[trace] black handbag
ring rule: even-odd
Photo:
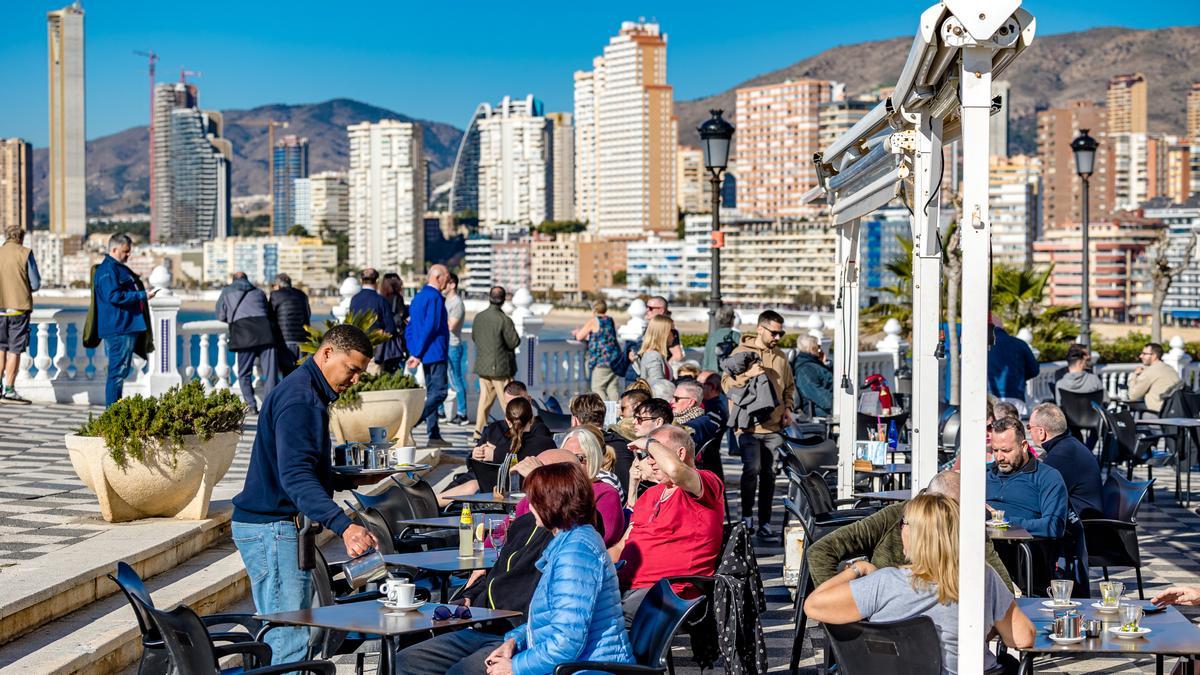
[[[228,348],[232,351],[243,351],[271,345],[275,342],[274,332],[269,316],[248,317],[231,321],[228,328]],[[236,316],[236,312],[250,291],[245,291],[230,314],[231,318]]]

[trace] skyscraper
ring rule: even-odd
[[[553,197],[552,220],[571,220],[575,218],[575,189],[574,185],[575,175],[575,132],[572,113],[564,112],[546,113],[547,118],[553,123],[552,144],[552,160],[553,168],[552,193]]]
[[[681,145],[677,150],[677,207],[684,213],[711,213],[711,183],[703,161],[703,153],[701,148]]]
[[[326,236],[332,233],[347,233],[349,221],[349,187],[346,172],[327,171],[312,175],[308,180],[310,197],[309,211],[311,215],[311,225],[310,234],[317,236]]]
[[[553,207],[553,177],[552,122],[544,116],[541,102],[530,96],[515,100],[507,97],[488,115],[477,122],[479,131],[478,210],[480,224],[486,229],[501,223],[525,224],[535,226],[551,218]]]
[[[1200,82],[1193,82],[1187,96],[1186,103],[1186,118],[1187,142],[1192,143],[1200,143]]]
[[[993,262],[1026,268],[1032,263],[1033,244],[1040,236],[1039,202],[1041,183],[1040,161],[1036,158],[1019,155],[1011,157],[993,155],[990,160],[989,214],[991,219],[992,235],[991,241]]]
[[[154,190],[156,223],[152,224],[155,240],[160,243],[181,243],[193,240],[206,240],[229,236],[231,223],[230,163],[233,155],[231,143],[223,137],[223,117],[219,112],[201,110],[198,106],[198,91],[195,85],[182,82],[158,84],[155,89]]]
[[[994,157],[1008,157],[1008,149],[1010,105],[1009,101],[1011,90],[1009,81],[1000,80],[992,83],[992,97],[1000,97],[1000,109],[997,113],[990,116],[991,133],[990,138],[990,155]]]
[[[0,233],[4,232],[8,227],[16,225],[27,231],[31,228],[33,209],[31,168],[32,170],[32,149],[30,143],[17,138],[0,139]]]
[[[593,70],[575,72],[576,178],[576,217],[589,220],[592,232],[614,237],[636,237],[648,232],[673,232],[676,225],[676,174],[677,120],[673,112],[673,89],[667,82],[666,38],[657,23],[623,22],[618,35],[611,37],[601,56],[593,60]]]
[[[803,203],[803,195],[817,184],[816,169],[810,158],[819,150],[819,115],[821,105],[830,101],[834,90],[833,83],[824,80],[802,79],[768,85],[737,89],[736,94],[738,189],[737,198],[739,211],[755,216],[771,218],[802,215],[812,210]]]
[[[1091,135],[1100,141],[1095,163],[1095,172],[1090,181],[1090,218],[1096,221],[1107,218],[1112,209],[1108,187],[1107,174],[1110,145],[1105,133],[1106,116],[1104,107],[1089,101],[1069,101],[1065,108],[1052,108],[1037,112],[1037,147],[1043,175],[1042,210],[1042,223],[1045,230],[1079,223],[1081,219],[1081,181],[1076,172],[1075,160],[1070,144],[1082,129],[1088,129]]]
[[[1140,73],[1114,75],[1108,83],[1106,99],[1107,117],[1107,133],[1111,135],[1123,133],[1147,133],[1147,82],[1145,76]]]
[[[86,227],[86,142],[84,40],[84,13],[78,1],[69,6],[47,13],[49,78],[49,170],[48,174],[50,230],[56,233],[84,235]]]
[[[355,267],[374,267],[382,272],[393,271],[406,275],[424,271],[424,176],[422,126],[388,119],[375,123],[365,122],[348,127],[350,152],[349,191],[349,252],[351,265]]]
[[[479,122],[492,114],[492,106],[488,103],[481,103],[475,110],[460,142],[452,172],[451,194],[449,198],[451,212],[455,214],[469,213],[477,217],[479,209],[479,171],[480,135]]]
[[[295,223],[293,191],[295,179],[308,177],[308,139],[289,134],[277,140],[273,152],[273,234],[277,236],[285,234]]]

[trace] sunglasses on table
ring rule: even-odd
[[[445,605],[440,605],[433,611],[433,620],[448,620],[452,618],[465,620],[472,618],[471,612],[469,607],[464,605],[456,605],[452,607]]]

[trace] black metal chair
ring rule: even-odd
[[[720,453],[721,442],[723,441],[722,434],[719,432],[704,443],[696,452],[695,462],[698,468],[708,470],[714,472],[724,483],[724,473]]]
[[[1137,536],[1136,513],[1156,479],[1135,483],[1122,477],[1116,472],[1110,472],[1102,490],[1104,518],[1082,519],[1087,548],[1089,567],[1101,567],[1105,581],[1109,578],[1108,567],[1132,567],[1136,576],[1139,598],[1144,599],[1140,552]]]
[[[1104,392],[1100,391],[1084,394],[1063,390],[1058,392],[1060,406],[1066,419],[1069,432],[1088,447],[1089,451],[1094,448],[1100,436],[1100,430],[1102,418],[1097,409],[1104,401]]]
[[[148,675],[166,672],[169,666],[169,657],[161,635],[146,609],[155,607],[153,601],[140,576],[131,566],[124,562],[118,562],[116,575],[108,574],[108,578],[116,583],[131,605],[140,630],[143,650],[138,670],[139,675]],[[233,643],[253,641],[254,635],[263,625],[250,614],[215,614],[201,619],[212,641]],[[250,632],[212,631],[218,626],[240,625]]]
[[[1181,388],[1169,396],[1164,402],[1159,417],[1164,418],[1195,418],[1200,417],[1200,394],[1189,390],[1185,388]],[[1177,436],[1174,431],[1165,429],[1159,432],[1166,441],[1167,448],[1177,457],[1181,467],[1186,463],[1191,464],[1196,461],[1186,449],[1177,447]],[[1193,450],[1200,448],[1200,429],[1187,429],[1184,435],[1187,440],[1184,445],[1190,445]]]
[[[843,625],[824,624],[830,646],[838,665],[838,672],[847,675],[875,675],[881,673],[903,673],[907,675],[939,675],[942,671],[942,647],[932,619],[926,616],[918,616],[900,621],[875,623],[862,621]]]
[[[559,412],[555,412],[544,408],[537,411],[537,417],[541,419],[551,433],[556,434],[565,432],[571,428],[571,415]]]
[[[838,462],[838,449],[835,441],[819,435],[806,435],[798,437],[785,437],[785,450],[793,454],[798,461],[803,473],[823,473],[822,466],[833,465]]]
[[[316,675],[336,675],[336,666],[330,662],[312,660],[269,666],[272,656],[271,647],[263,642],[250,641],[214,646],[201,618],[185,604],[167,612],[143,605],[162,638],[169,656],[170,671],[175,675],[278,675],[294,672],[307,672]],[[240,653],[253,664],[251,669],[234,668],[221,670],[218,659]]]
[[[670,649],[673,638],[690,613],[701,602],[700,598],[685,600],[680,598],[673,592],[667,579],[661,579],[649,590],[634,617],[630,632],[630,639],[636,664],[626,664],[591,662],[574,662],[559,664],[554,671],[555,675],[570,675],[582,671],[598,671],[622,675],[659,674],[673,671]]]
[[[1138,430],[1132,413],[1126,410],[1113,412],[1096,406],[1103,420],[1103,437],[1100,461],[1102,468],[1126,464],[1126,480],[1132,480],[1134,468],[1139,465],[1146,465],[1148,478],[1153,479],[1153,467],[1166,465],[1175,456],[1171,450],[1159,450],[1157,446],[1159,440],[1167,437],[1163,434],[1142,432]],[[1154,502],[1154,494],[1152,486],[1149,492],[1149,501]]]
[[[448,536],[436,532],[418,533],[407,528],[401,528],[397,524],[400,520],[424,517],[428,516],[417,515],[409,491],[397,484],[376,495],[368,495],[355,491],[351,491],[360,508],[354,510],[365,514],[364,520],[379,518],[386,527],[387,535],[392,542],[393,552],[410,552],[448,546]],[[381,532],[374,532],[378,538]],[[383,527],[375,526],[382,531]]]

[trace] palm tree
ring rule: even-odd
[[[878,289],[891,298],[886,302],[880,302],[863,310],[861,316],[865,320],[864,329],[867,333],[879,332],[889,318],[894,318],[901,323],[903,333],[910,333],[912,325],[912,268],[913,242],[911,238],[903,235],[898,235],[897,240],[903,252],[884,265],[896,279],[896,283]]]
[[[1010,334],[1014,334],[1024,328],[1029,328],[1032,332],[1034,345],[1062,344],[1078,334],[1078,326],[1073,317],[1079,308],[1068,306],[1046,306],[1045,301],[1046,291],[1053,269],[1052,265],[1041,271],[1029,270],[1001,264],[994,266],[992,276],[992,310]]]

